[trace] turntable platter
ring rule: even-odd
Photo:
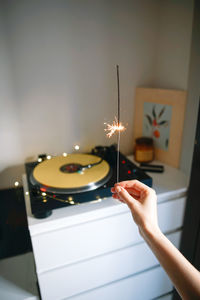
[[[110,165],[104,160],[99,157],[94,155],[84,154],[75,154],[70,154],[65,157],[63,156],[58,156],[51,159],[43,161],[34,168],[32,176],[32,180],[35,183],[46,187],[53,191],[59,190],[61,192],[65,192],[67,191],[73,193],[95,189],[103,184],[107,182],[111,175]],[[82,166],[91,166],[87,168],[82,168]]]

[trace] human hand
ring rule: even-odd
[[[125,181],[117,183],[111,190],[113,194],[112,197],[121,201],[127,204],[131,211],[133,218],[135,222],[138,226],[140,232],[143,237],[147,232],[152,231],[159,230],[158,224],[157,211],[157,199],[155,191],[137,180],[133,180],[129,181]]]

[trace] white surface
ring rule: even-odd
[[[91,203],[91,202],[79,205],[67,207],[60,209],[55,209],[50,217],[43,219],[37,219],[32,216],[30,206],[29,195],[25,195],[25,200],[28,218],[28,223],[31,236],[45,232],[68,226],[72,226],[76,224],[87,222],[107,217],[121,213],[129,212],[127,206],[118,201],[111,198],[108,198],[98,203]],[[187,179],[185,175],[180,171],[176,169],[166,165],[165,165],[165,172],[160,174],[161,173],[153,173],[149,174],[153,179],[153,188],[155,189],[158,196],[158,203],[164,202],[164,201],[184,196],[186,194],[187,186]],[[25,193],[28,191],[27,186],[26,177],[24,174],[23,179]],[[129,159],[132,160],[132,156],[128,156]]]
[[[10,281],[0,276],[0,299],[5,300],[39,300],[39,298],[38,297],[33,295],[27,291],[21,288],[20,286],[16,285]]]
[[[36,285],[37,280],[34,267],[34,261],[32,253],[28,253],[22,255],[0,260],[0,300],[39,300],[38,295],[38,291]]]

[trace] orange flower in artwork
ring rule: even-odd
[[[153,135],[157,138],[161,137],[160,136],[160,132],[158,130],[154,130],[153,133]]]

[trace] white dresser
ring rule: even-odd
[[[139,235],[137,227],[134,223],[130,212],[126,205],[109,197],[97,203],[88,203],[54,210],[52,215],[45,219],[36,219],[31,215],[29,196],[27,190],[26,175],[23,179],[24,184],[28,224],[32,242],[37,274],[42,300],[62,300],[66,299],[79,300],[139,300],[152,299],[163,296],[161,299],[171,299],[170,293],[173,287],[167,276],[160,266],[157,260]],[[162,230],[175,245],[179,247],[186,198],[187,182],[185,175],[178,170],[165,165],[165,172],[161,174],[157,173],[148,174],[153,177],[153,187],[158,195],[158,209],[159,223]]]

